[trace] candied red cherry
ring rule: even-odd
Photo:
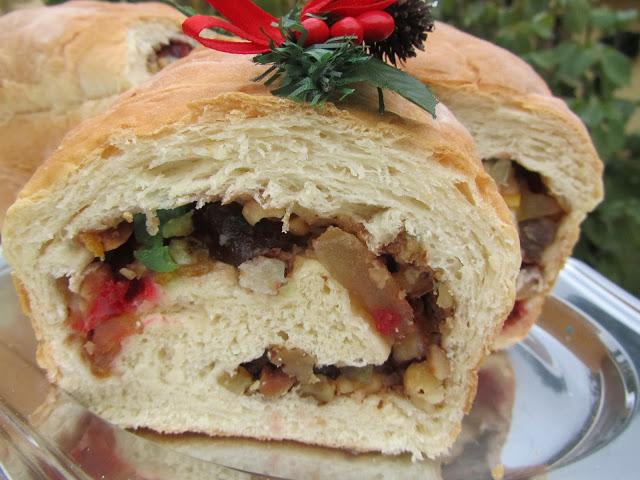
[[[302,25],[307,31],[307,35],[304,46],[308,46],[323,43],[327,41],[330,35],[330,29],[326,22],[318,18],[308,18],[302,21]]]
[[[394,32],[395,26],[394,18],[389,13],[382,11],[369,11],[358,16],[356,19],[361,25],[364,31],[364,38],[366,41],[379,42],[387,39]]]
[[[364,36],[364,30],[360,22],[353,17],[345,17],[333,24],[331,28],[330,33],[332,38],[346,36],[352,36],[356,37],[356,43],[362,43]]]

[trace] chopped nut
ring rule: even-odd
[[[436,303],[440,308],[445,309],[454,308],[454,300],[450,293],[448,288],[443,284],[439,284],[437,287],[438,294]]]
[[[392,357],[395,362],[400,363],[422,358],[425,354],[425,340],[419,332],[415,331],[410,333],[404,338],[395,343],[392,348]]]
[[[286,210],[273,208],[266,209],[253,200],[251,200],[244,204],[242,211],[242,215],[249,224],[253,226],[261,220],[265,218],[283,218]]]
[[[449,361],[444,351],[436,345],[431,344],[428,348],[427,360],[432,373],[439,380],[445,380],[450,374],[450,368]]]
[[[252,377],[246,369],[239,366],[235,373],[231,375],[226,372],[220,377],[219,382],[223,387],[232,392],[239,395],[244,393],[250,387],[253,382]]]
[[[346,395],[351,393],[355,391],[356,387],[355,383],[343,375],[341,375],[335,380],[337,394],[342,395]]]
[[[319,381],[311,384],[302,384],[299,391],[302,396],[311,396],[321,403],[328,403],[335,397],[336,391],[336,386],[332,381],[323,375],[318,375]]]
[[[374,372],[371,377],[369,381],[365,384],[361,384],[356,390],[360,391],[365,394],[372,394],[380,392],[384,387],[384,377],[381,373]]]
[[[119,270],[119,272],[121,275],[129,280],[132,280],[136,278],[136,272],[128,268],[124,267]]]
[[[295,348],[289,349],[282,347],[273,347],[268,353],[269,361],[275,365],[282,368],[282,371],[288,375],[294,377],[303,384],[316,382],[317,378],[314,374],[313,369],[315,362],[314,356],[310,355],[303,351]]]
[[[259,256],[245,262],[238,267],[239,273],[239,282],[242,287],[257,293],[272,295],[277,295],[279,289],[285,282],[285,276],[286,264],[281,260]]]
[[[424,410],[429,411],[444,400],[444,389],[441,383],[430,371],[427,361],[411,364],[404,373],[403,381],[405,390],[411,401],[418,407]]]

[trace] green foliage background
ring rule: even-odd
[[[466,31],[496,43],[523,57],[543,76],[557,96],[562,97],[587,125],[606,168],[605,173],[606,199],[583,225],[582,236],[574,254],[636,295],[640,295],[640,120],[634,132],[629,125],[635,111],[637,117],[640,104],[640,84],[631,96],[622,97],[618,92],[631,81],[632,62],[640,62],[638,55],[640,36],[632,30],[640,31],[639,1],[635,0],[502,0],[440,0],[434,11],[435,16]],[[285,14],[296,1],[292,0],[255,0],[257,4],[277,15]],[[211,10],[206,0],[177,0],[203,13]],[[9,10],[18,3],[30,3],[38,0],[0,0],[0,10]],[[606,4],[620,2],[633,5],[633,9],[613,9]],[[49,4],[65,0],[48,0]]]

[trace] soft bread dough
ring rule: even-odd
[[[147,59],[155,47],[176,40],[191,42],[181,31],[182,14],[167,5],[155,3],[129,4],[83,1],[74,1],[57,6],[22,9],[0,17],[0,183],[0,226],[7,209],[20,189],[39,165],[55,149],[66,132],[84,119],[104,111],[117,95],[149,78],[153,74],[147,68]]]
[[[406,71],[429,85],[439,99],[445,103],[475,139],[481,158],[510,158],[523,166],[528,170],[540,174],[551,195],[557,199],[566,213],[560,224],[554,241],[544,252],[542,260],[544,286],[541,293],[526,301],[525,314],[516,322],[508,325],[497,340],[496,347],[504,348],[524,338],[540,314],[545,296],[552,288],[560,271],[578,239],[580,224],[603,198],[602,164],[584,125],[562,100],[553,96],[545,83],[526,62],[504,49],[437,21],[435,31],[429,34],[426,50],[408,61],[404,67]]]
[[[106,418],[126,427],[148,427],[161,432],[191,431],[268,439],[287,439],[355,450],[435,456],[447,450],[459,431],[463,414],[471,405],[477,382],[476,369],[513,304],[520,258],[517,231],[492,179],[484,172],[470,136],[441,103],[436,120],[396,95],[386,95],[387,114],[378,114],[376,90],[363,92],[346,104],[316,108],[272,96],[263,86],[250,80],[263,70],[244,59],[228,59],[202,50],[164,70],[146,84],[123,95],[109,110],[77,127],[32,178],[8,213],[3,232],[5,255],[14,269],[16,284],[40,342],[39,361],[52,379]],[[235,283],[234,270],[224,265],[205,276],[180,278],[165,286],[166,306],[159,317],[147,319],[144,333],[128,338],[109,378],[96,379],[80,356],[80,344],[68,342],[67,306],[62,277],[76,275],[89,260],[74,239],[78,233],[110,227],[134,213],[216,200],[229,201],[251,197],[265,207],[358,225],[370,249],[376,252],[402,234],[411,238],[415,260],[435,270],[455,301],[455,314],[445,323],[442,343],[451,365],[443,407],[427,413],[404,397],[391,392],[358,398],[339,397],[324,406],[292,392],[276,400],[230,393],[218,384],[218,377],[236,362],[247,361],[279,336],[285,346],[305,348],[317,357],[343,365],[384,359],[388,350],[349,299],[344,289],[329,277],[318,282],[319,263],[305,262],[275,298],[257,294],[250,297]],[[312,275],[296,287],[298,275]],[[284,302],[280,308],[270,308],[267,302]]]

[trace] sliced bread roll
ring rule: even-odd
[[[496,344],[498,348],[507,347],[525,336],[540,314],[545,297],[553,286],[561,269],[578,239],[580,224],[603,198],[602,164],[584,125],[562,100],[553,96],[545,83],[528,64],[506,50],[441,23],[437,23],[435,30],[429,37],[426,51],[407,61],[406,70],[430,86],[436,94],[473,135],[486,168],[496,181],[504,198],[518,220],[523,258],[522,268],[518,281],[517,301]]]
[[[64,134],[83,119],[104,111],[117,95],[145,80],[171,61],[186,55],[194,45],[181,31],[182,15],[171,7],[157,3],[129,4],[83,1],[74,1],[57,6],[23,9],[0,17],[0,180],[3,186],[0,192],[0,226],[8,206],[15,200],[15,195],[45,158],[56,148]]]
[[[436,120],[399,97],[388,94],[386,115],[378,114],[376,91],[364,93],[343,106],[316,108],[272,96],[265,87],[250,80],[263,70],[244,59],[219,61],[217,55],[201,51],[163,71],[146,84],[122,96],[108,111],[76,128],[32,178],[8,212],[3,232],[5,253],[40,343],[37,357],[52,379],[105,418],[129,428],[147,427],[160,432],[193,432],[264,439],[285,439],[352,450],[436,456],[451,446],[476,392],[477,367],[513,304],[520,257],[516,229],[494,183],[482,168],[470,136],[442,104]]]

